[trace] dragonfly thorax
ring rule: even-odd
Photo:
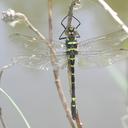
[[[78,52],[77,48],[78,44],[77,40],[66,40],[66,44],[67,52],[66,51],[67,55],[77,55],[78,53]]]

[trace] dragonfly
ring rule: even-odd
[[[78,114],[77,109],[76,103],[75,84],[75,66],[80,66],[82,62],[82,64],[85,68],[96,67],[106,66],[118,61],[124,59],[128,57],[128,34],[122,29],[103,35],[89,39],[82,41],[77,41],[80,37],[80,35],[77,30],[80,25],[80,21],[75,17],[73,15],[73,19],[77,21],[78,23],[75,27],[71,24],[68,28],[64,25],[64,21],[65,21],[67,17],[66,15],[61,22],[61,24],[64,28],[64,30],[61,34],[59,38],[59,40],[64,40],[66,41],[58,42],[54,41],[52,44],[56,51],[57,63],[59,67],[63,67],[63,68],[67,66],[70,72],[71,88],[71,112],[73,120],[75,120],[76,119]],[[13,57],[13,61],[14,61],[26,67],[41,70],[48,70],[51,66],[52,68],[50,61],[50,51],[46,44],[41,42],[43,41],[38,38],[39,37],[34,37],[30,35],[20,34],[21,33],[16,33],[12,35],[16,35],[19,39],[20,37],[24,43],[23,43],[26,50],[24,54]]]

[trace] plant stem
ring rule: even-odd
[[[59,68],[55,68],[54,70],[53,68],[54,79],[55,77],[55,82],[58,94],[64,109],[67,116],[69,122],[72,127],[73,128],[75,128],[76,127],[74,121],[72,119],[69,108],[68,109],[68,104],[65,97],[62,87],[60,80],[59,73]],[[52,28],[52,0],[48,0],[48,11],[49,25],[49,43],[52,43],[53,38],[53,34],[52,31],[53,33]],[[57,60],[55,50],[53,55],[52,53],[53,53],[51,50],[51,61],[52,65],[56,65],[55,64]]]
[[[113,10],[104,0],[98,0],[100,4],[104,7],[104,9],[108,11],[113,18],[114,18],[117,23],[121,25],[121,26],[127,34],[128,32],[128,26],[122,21],[118,15],[118,13]]]
[[[2,108],[0,106],[0,121],[2,125],[3,128],[6,128],[6,126],[4,122],[4,120],[2,114]]]

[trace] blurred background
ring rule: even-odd
[[[79,111],[83,124],[85,128],[128,128],[128,122],[127,108],[128,102],[127,93],[128,82],[127,84],[128,74],[128,60],[126,59],[106,67],[100,68],[85,69],[77,67],[76,70],[76,87],[78,107]],[[53,77],[52,70],[44,71],[34,70],[25,68],[19,65],[17,65],[4,72],[0,86],[11,96],[20,107],[24,114],[28,120],[32,128],[40,128],[44,127],[48,128],[53,127],[70,127],[67,120],[63,109],[59,99],[57,93]],[[94,37],[118,30],[121,28],[113,19],[96,0],[81,0],[81,7],[79,10],[75,11],[74,15],[81,21],[81,25],[78,30],[81,36],[81,40],[89,39]],[[26,14],[35,27],[47,37],[48,37],[48,16],[47,0],[6,0],[0,0],[0,12],[4,11],[10,8],[22,13]],[[1,35],[0,42],[0,66],[8,64],[13,56],[16,55],[19,49],[14,42],[10,40],[9,35],[15,32],[19,32],[24,33],[24,28],[21,24],[15,28],[10,27],[1,20],[0,21],[0,31]],[[3,94],[0,94],[0,107],[2,107],[3,117],[8,128],[26,128],[25,124],[19,115]],[[53,36],[54,40],[58,40],[58,38],[63,30],[63,28],[60,24],[63,17],[67,14],[68,10],[71,0],[53,0]],[[128,0],[106,0],[107,3],[118,13],[120,18],[128,25]],[[61,77],[64,91],[70,105],[70,97],[66,69],[61,71]],[[126,117],[125,122],[127,125],[125,126],[123,125],[122,120],[124,116]]]

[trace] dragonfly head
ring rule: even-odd
[[[67,29],[66,34],[67,35],[69,39],[75,39],[76,34],[75,27],[71,26],[70,25]]]

